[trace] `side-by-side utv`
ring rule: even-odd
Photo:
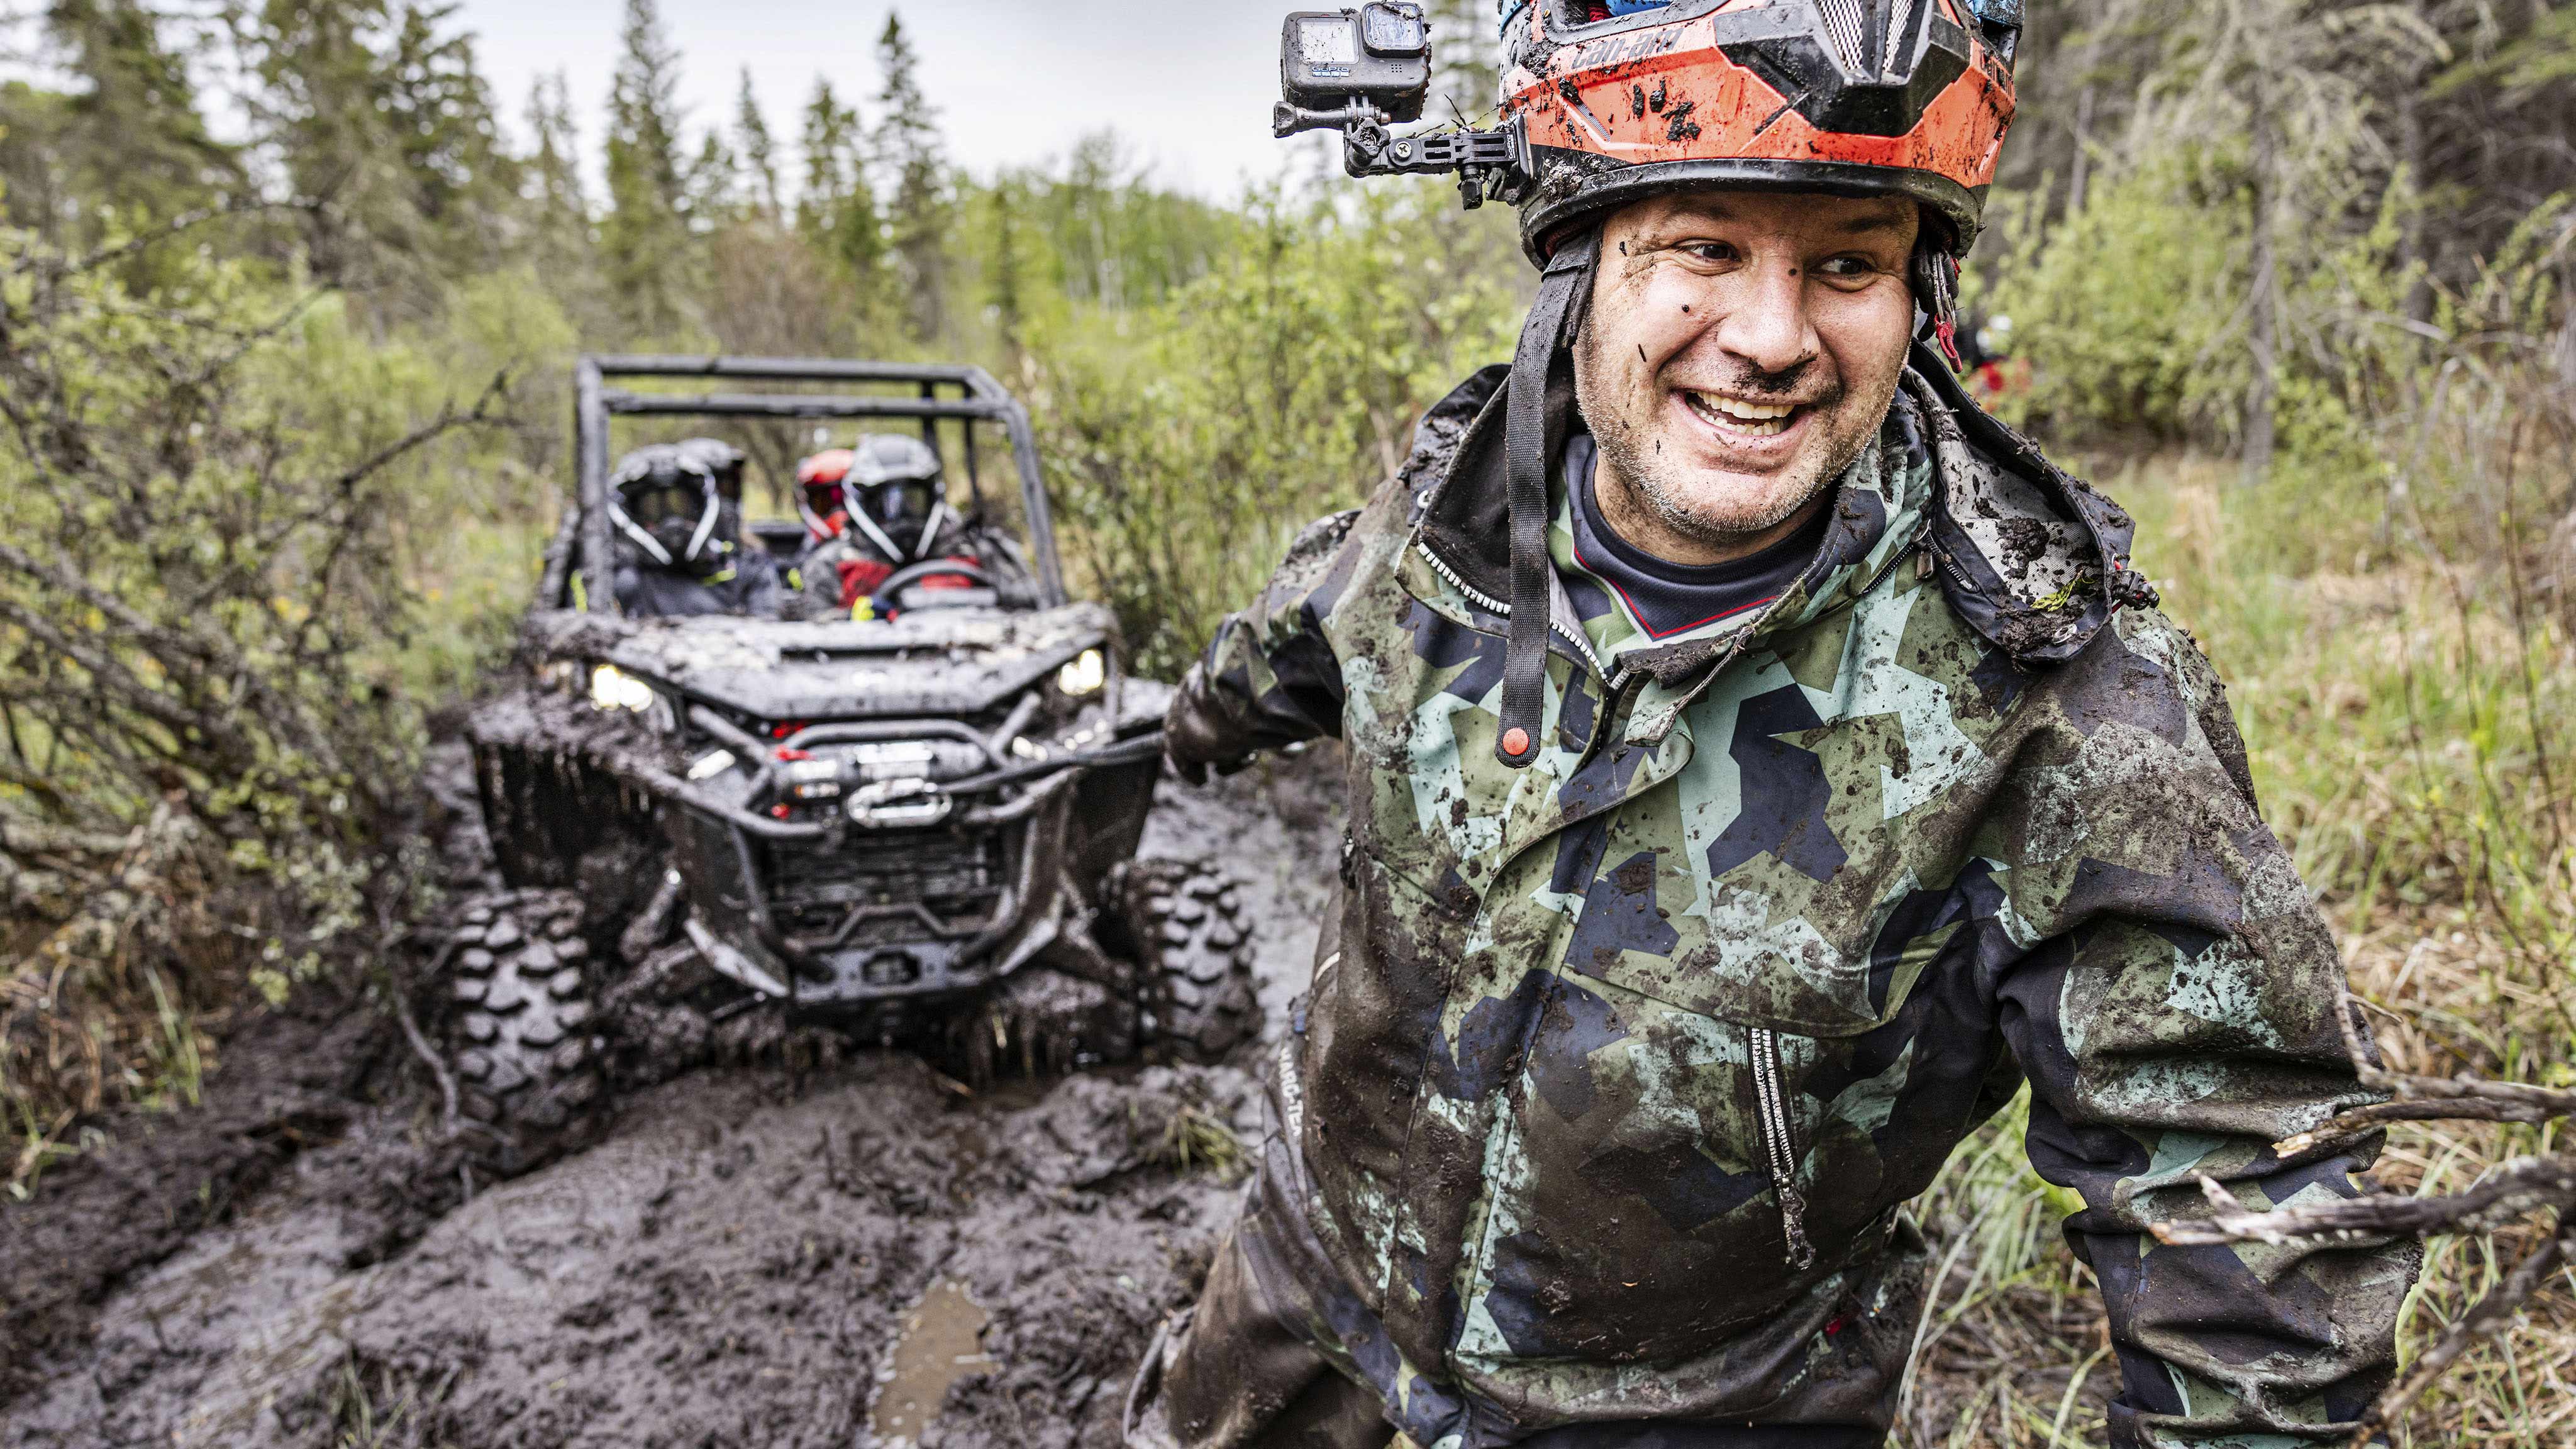
[[[469,726],[484,820],[506,888],[459,902],[444,961],[455,1069],[466,1109],[522,1160],[583,1115],[611,1081],[667,1073],[703,1055],[737,1021],[829,1022],[870,1043],[914,1043],[989,1067],[997,1057],[1063,1066],[1156,1050],[1201,1058],[1224,1054],[1258,1027],[1235,888],[1205,868],[1134,859],[1154,791],[1168,687],[1126,676],[1110,611],[1067,596],[1029,416],[981,369],[853,361],[586,357],[577,372],[578,499],[550,553],[513,688],[477,709]],[[968,492],[967,526],[1001,532],[1012,578],[948,561],[901,571],[876,587],[873,619],[633,618],[618,611],[609,488],[611,431],[618,418],[865,419],[874,429],[918,428]],[[1013,508],[990,507],[975,481],[998,428],[1020,485]],[[791,566],[809,534],[796,524],[753,524],[746,537]],[[628,391],[612,383],[698,379],[705,392]]]

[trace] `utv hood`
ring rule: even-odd
[[[744,716],[779,722],[927,716],[962,718],[995,709],[1091,648],[1105,648],[1114,624],[1109,611],[1095,603],[1078,603],[1035,614],[922,609],[890,622],[781,622],[719,618],[633,620],[574,613],[548,613],[530,620],[527,643],[535,658],[609,664],[685,696]]]

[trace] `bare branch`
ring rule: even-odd
[[[2447,1120],[2539,1124],[2570,1113],[2569,1107],[2519,1101],[2507,1096],[2479,1096],[2444,1100],[2398,1100],[2345,1111],[2321,1126],[2281,1140],[2272,1149],[2282,1159],[2304,1157],[2319,1151],[2337,1149],[2377,1134],[2390,1122]]]
[[[2520,1158],[2507,1163],[2485,1182],[2460,1195],[2420,1198],[2385,1194],[2319,1205],[2255,1211],[2210,1177],[2199,1177],[2203,1193],[2215,1211],[2208,1220],[2156,1224],[2151,1231],[2160,1242],[2172,1246],[2209,1246],[2251,1241],[2278,1246],[2296,1240],[2373,1241],[2396,1235],[2465,1234],[2493,1231],[2533,1211],[2576,1207],[2576,1160],[2564,1158]]]

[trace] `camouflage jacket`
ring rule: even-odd
[[[1426,418],[1412,461],[1364,508],[1309,528],[1256,604],[1225,622],[1171,712],[1175,758],[1217,764],[1320,735],[1347,741],[1349,823],[1340,902],[1285,1071],[1315,1230],[1366,1326],[1337,1313],[1340,1351],[1424,1446],[1506,1444],[1558,1425],[1649,1420],[1885,1428],[1923,1307],[1923,1242],[1899,1210],[2027,1079],[2033,1166],[2086,1203],[2065,1230],[2103,1287],[2124,1387],[2113,1414],[2116,1443],[2267,1445],[2336,1439],[2391,1373],[2394,1318],[2417,1265],[2411,1244],[2163,1248],[2145,1227],[2203,1212],[2198,1173],[2259,1204],[2354,1195],[2354,1157],[2280,1161],[2267,1145],[2363,1101],[2332,1021],[2341,963],[2286,854],[2259,818],[2241,744],[2214,671],[2126,564],[2127,518],[1978,411],[1921,357],[1876,447],[1841,480],[1825,545],[1798,585],[1747,623],[1601,656],[1603,591],[1559,571],[1542,758],[1511,772],[1493,754],[1508,605],[1499,367],[1479,375]],[[1572,420],[1562,381],[1550,399],[1552,449]]]

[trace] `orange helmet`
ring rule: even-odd
[[[1504,110],[1525,126],[1536,175],[1522,214],[1524,246],[1541,265],[1570,228],[1641,197],[1679,188],[1708,186],[1910,196],[1940,225],[1933,245],[1955,258],[1974,240],[2016,101],[2012,67],[2021,27],[2021,0],[1501,0]]]

